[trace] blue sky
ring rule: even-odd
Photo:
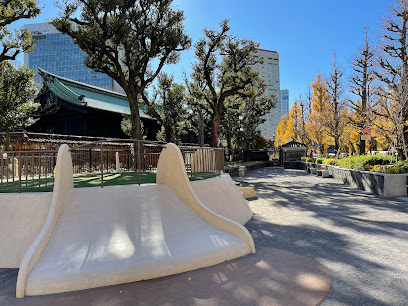
[[[306,93],[308,85],[312,82],[318,72],[328,74],[331,68],[333,53],[336,53],[338,65],[344,70],[346,77],[349,72],[351,58],[356,54],[364,39],[364,26],[368,26],[372,39],[376,36],[381,19],[388,13],[390,7],[394,0],[343,0],[339,1],[323,0],[254,0],[250,1],[236,0],[174,0],[175,5],[184,10],[186,18],[185,26],[194,43],[202,37],[204,28],[217,28],[220,21],[225,18],[230,19],[231,32],[236,36],[250,38],[261,44],[261,48],[278,51],[280,58],[280,73],[281,89],[290,89],[290,103]],[[189,74],[191,70],[191,63],[194,59],[194,47],[182,54],[180,63],[166,67],[165,71],[174,73],[176,81],[182,82],[183,73]],[[53,0],[39,0],[40,4],[44,8],[40,16],[35,19],[16,23],[14,27],[19,27],[26,23],[43,22],[48,21],[58,14],[58,9],[54,7]]]

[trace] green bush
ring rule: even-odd
[[[325,158],[317,158],[316,161],[317,164],[322,164],[324,159]]]
[[[407,160],[405,161],[400,161],[395,164],[396,165],[387,169],[387,173],[392,174],[397,174],[408,173],[408,162]]]
[[[315,159],[311,157],[301,157],[301,160],[304,162],[315,162]]]
[[[384,173],[388,173],[389,169],[393,167],[389,165],[374,165],[370,170],[370,171],[375,172]]]
[[[325,159],[324,159],[322,163],[326,165],[336,165],[337,159],[331,158],[327,158]]]
[[[364,155],[347,157],[339,160],[335,164],[343,168],[359,170],[363,170],[370,171],[374,165],[385,165],[389,164],[391,160],[391,156],[386,156],[379,154],[375,154],[377,155]]]

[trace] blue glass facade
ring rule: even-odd
[[[280,115],[282,116],[288,113],[289,113],[289,90],[281,90],[280,93],[280,103],[281,111]]]
[[[111,90],[114,88],[112,79],[104,74],[96,73],[91,69],[87,68],[84,63],[85,55],[83,51],[78,48],[69,36],[58,33],[52,33],[37,35],[32,35],[36,40],[36,48],[33,52],[28,54],[28,65],[30,69],[36,69],[39,67],[53,74],[66,78]],[[37,82],[41,82],[41,78],[37,73],[36,80]]]

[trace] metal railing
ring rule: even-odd
[[[141,140],[105,139],[74,147],[70,149],[73,162],[74,174],[95,173],[100,173],[100,179],[102,189],[104,185],[104,174],[107,172],[138,172],[138,184],[141,185],[141,172],[148,171],[152,171],[156,170],[160,154],[165,145],[156,142]]]
[[[104,139],[70,148],[72,160],[74,175],[91,174],[100,175],[100,186],[103,187],[107,173],[133,172],[138,176],[135,182],[140,185],[142,181],[141,177],[144,172],[156,173],[160,155],[166,144],[142,140]],[[27,189],[35,189],[52,188],[54,181],[54,171],[58,150],[32,150],[30,151],[16,151],[2,152],[0,162],[0,191],[15,192],[21,192]],[[224,172],[224,166],[225,154],[223,149],[206,147],[180,146],[187,174],[192,178],[206,178]]]
[[[57,150],[34,150],[32,151],[8,151],[0,153],[0,190],[17,191],[21,193],[23,189],[27,189],[36,188],[34,189],[48,188],[54,184],[54,168],[56,164]]]
[[[101,179],[101,187],[104,187],[104,173],[109,172],[138,172],[138,184],[141,185],[141,172],[156,172],[161,151],[165,148],[165,144],[150,141],[140,140],[106,139],[71,148],[71,152],[75,174],[96,172],[100,173]],[[216,148],[204,147],[181,146],[180,149],[183,157],[186,170],[190,177],[206,178],[224,172],[224,150]],[[122,144],[119,150],[118,144]]]

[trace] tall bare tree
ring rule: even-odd
[[[329,135],[334,138],[335,145],[335,149],[336,153],[339,153],[340,145],[340,141],[343,131],[345,121],[343,116],[344,102],[342,99],[343,90],[342,88],[343,86],[342,81],[343,73],[337,65],[336,60],[336,54],[333,57],[333,67],[332,72],[326,82],[327,86],[327,91],[330,96],[329,103],[329,107],[331,118],[328,118],[327,123],[327,130]]]
[[[389,19],[383,21],[382,28],[383,30],[381,46],[381,53],[379,56],[378,61],[380,68],[376,73],[376,75],[384,85],[379,90],[380,100],[381,104],[380,107],[381,111],[376,113],[383,116],[392,121],[394,126],[395,140],[402,149],[406,159],[408,159],[408,153],[406,145],[408,140],[408,131],[406,123],[408,119],[408,103],[407,96],[408,86],[407,82],[408,74],[408,43],[407,39],[408,23],[408,5],[407,0],[399,0],[393,5]]]
[[[365,32],[365,41],[364,46],[360,49],[359,53],[352,61],[352,70],[353,72],[349,82],[350,84],[350,92],[358,97],[358,100],[349,99],[348,102],[349,106],[353,109],[355,116],[351,118],[352,124],[360,130],[373,124],[371,112],[372,104],[372,98],[374,95],[373,87],[372,85],[376,77],[374,70],[375,59],[374,52],[370,44],[368,37],[368,32],[366,27]],[[360,144],[359,148],[360,154],[365,154],[365,140],[360,140]]]
[[[309,152],[310,151],[311,151],[313,144],[313,142],[309,134],[307,127],[310,121],[311,107],[311,97],[312,99],[311,95],[309,100],[309,97],[306,101],[300,97],[299,100],[299,135],[301,142],[305,144]]]

